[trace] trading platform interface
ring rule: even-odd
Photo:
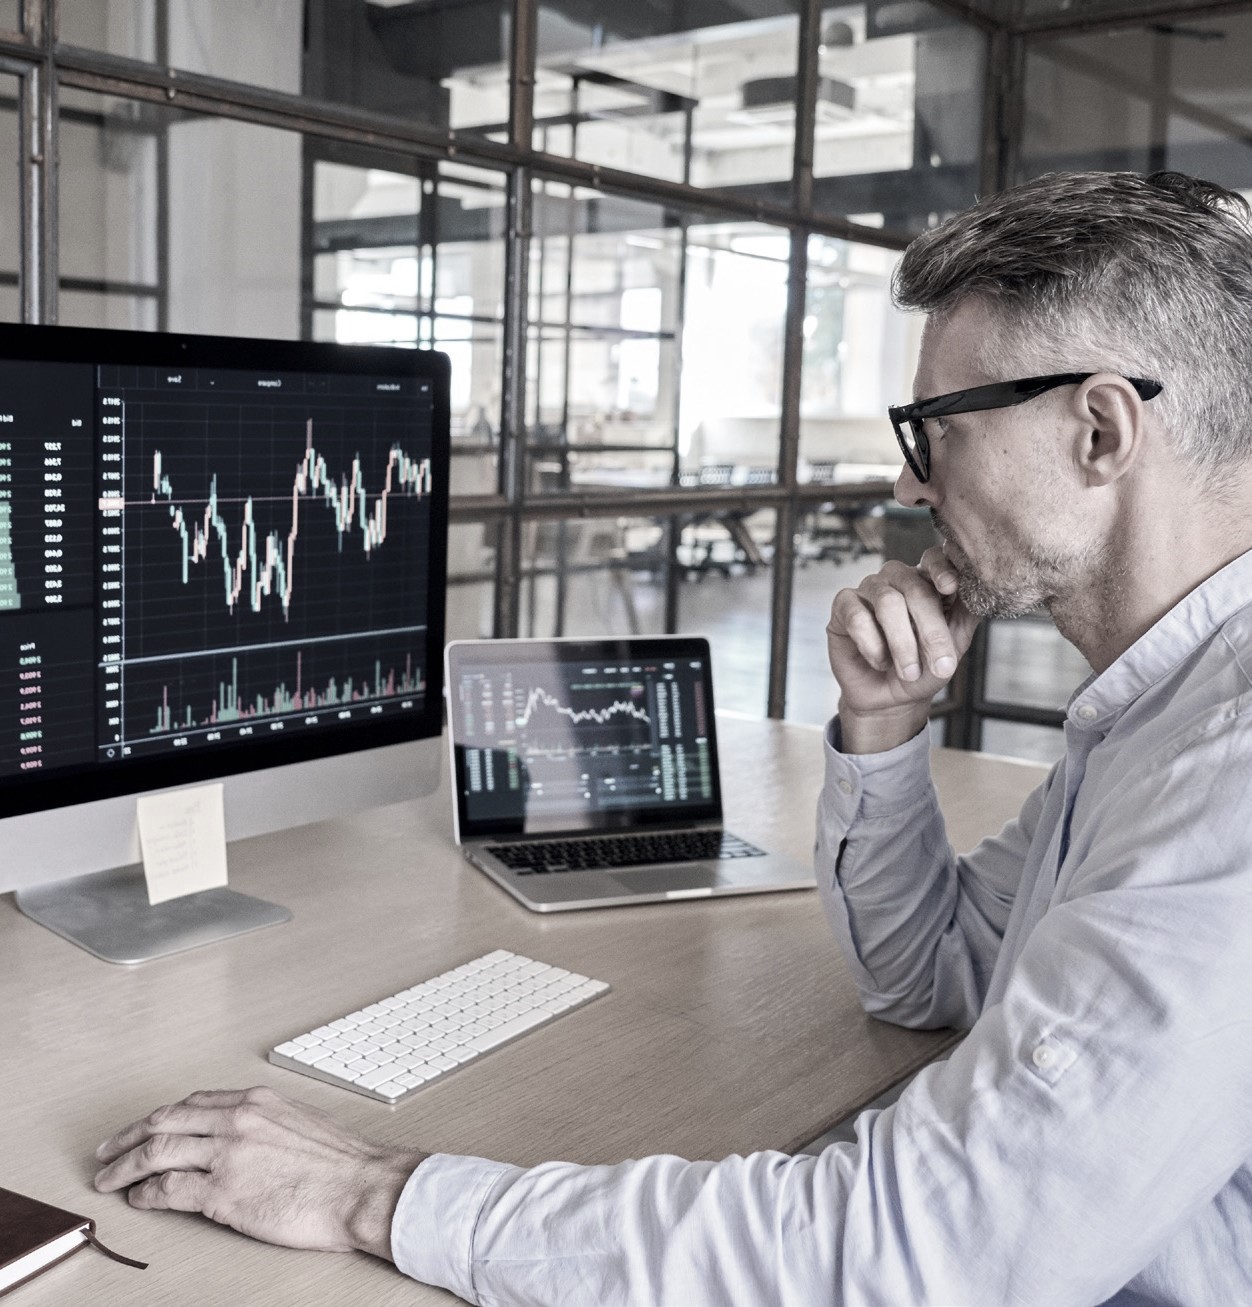
[[[424,710],[432,612],[441,635],[442,595],[429,593],[435,479],[447,474],[432,456],[433,382],[416,369],[378,372],[39,360],[0,360],[0,780],[16,786],[86,769],[117,768],[215,748],[250,752],[261,742],[359,729],[363,723]]]
[[[452,689],[454,710],[459,716],[456,738],[463,753],[462,811],[470,829],[526,831],[587,829],[637,823],[641,813],[662,821],[716,812],[718,800],[707,663],[704,657],[667,654],[627,659],[554,658],[549,652],[560,647],[538,644],[532,651],[513,645],[513,665],[459,665]]]

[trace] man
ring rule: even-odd
[[[828,732],[817,849],[819,891],[870,1011],[906,1025],[970,1027],[953,1056],[922,1071],[895,1106],[858,1120],[858,1141],[809,1158],[767,1154],[694,1164],[665,1156],[592,1169],[557,1163],[524,1171],[486,1161],[380,1150],[268,1091],[195,1095],[124,1130],[101,1148],[100,1189],[129,1188],[133,1205],[197,1210],[264,1239],[323,1248],[363,1247],[475,1302],[596,1304],[1148,1304],[1252,1302],[1252,801],[1252,242],[1239,197],[1178,175],[1083,174],[1049,177],[987,200],[915,241],[896,275],[899,301],[927,313],[913,404],[891,411],[906,459],[896,498],[929,508],[944,542],[913,568],[895,562],[835,599],[827,634],[841,705]],[[928,773],[927,712],[984,616],[1022,613],[1042,604],[1095,670],[1068,705],[1064,756],[1012,824],[961,859],[949,849]]]

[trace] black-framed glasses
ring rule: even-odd
[[[1061,386],[1080,383],[1099,373],[1092,372],[1058,374],[1001,382],[954,392],[904,405],[889,407],[888,414],[908,466],[920,483],[929,480],[930,440],[925,429],[926,420],[938,417],[1008,407],[1027,402],[1047,391]],[[1144,401],[1151,400],[1163,390],[1162,384],[1153,380],[1125,377]]]

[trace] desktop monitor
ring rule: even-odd
[[[214,889],[150,908],[137,862],[136,796],[173,787],[222,781],[228,841],[432,791],[439,776],[449,450],[449,364],[445,355],[423,350],[30,326],[1,326],[0,331],[0,892],[16,890],[21,910],[106,958],[132,962],[287,917],[284,908]]]

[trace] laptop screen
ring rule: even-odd
[[[623,640],[504,640],[453,642],[447,649],[449,720],[460,838],[594,830],[617,830],[722,819],[708,641],[691,637],[640,637]]]

